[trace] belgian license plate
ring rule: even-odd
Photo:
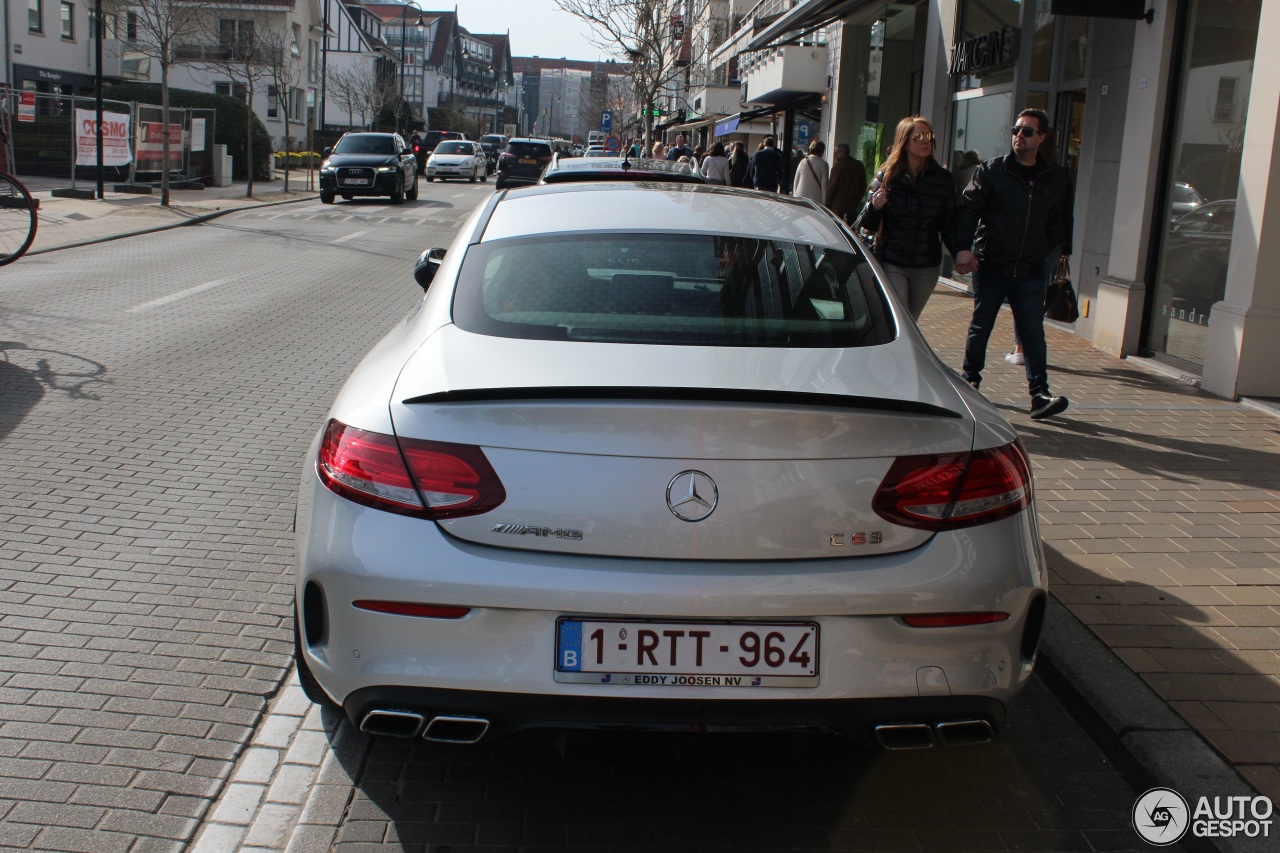
[[[557,623],[556,682],[667,686],[716,687],[778,687],[817,686],[818,680],[819,629],[816,623],[666,622],[579,619],[562,616]]]
[[[343,180],[343,185],[354,186],[367,186],[370,182],[370,180],[366,178],[348,178]]]

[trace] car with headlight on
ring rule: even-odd
[[[868,251],[832,214],[806,200],[710,185],[640,182],[545,184],[494,194],[464,224],[450,247],[425,251],[413,273],[426,294],[353,371],[315,434],[303,466],[296,525],[296,660],[301,683],[312,700],[339,707],[366,733],[455,744],[482,744],[536,727],[713,731],[794,729],[838,733],[893,749],[980,743],[992,738],[1033,666],[1048,591],[1028,458],[1012,425],[933,354]]]
[[[488,180],[487,160],[483,150],[478,142],[459,140],[447,140],[439,143],[427,159],[426,168],[426,175],[428,182],[450,178],[465,178],[472,182]]]
[[[344,134],[335,145],[324,149],[320,172],[320,200],[326,204],[332,204],[337,196],[350,200],[357,196],[389,196],[393,203],[416,199],[418,194],[416,163],[413,151],[398,133],[353,132]]]

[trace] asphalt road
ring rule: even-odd
[[[462,219],[492,191],[492,185],[424,184],[419,200],[395,207],[382,200],[298,204],[227,216],[199,226],[24,259],[0,277],[0,607],[0,849],[108,852],[185,850],[285,676],[291,658],[292,516],[300,459],[339,384],[362,355],[419,297],[410,266],[422,248],[448,244]],[[530,735],[481,751],[363,740],[343,769],[351,783],[333,850],[589,850],[1145,850],[1128,823],[1135,794],[1040,683],[1034,682],[1012,714],[1009,737],[992,747],[916,754],[870,755],[832,739],[783,735]]]

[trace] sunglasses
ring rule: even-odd
[[[935,134],[931,132],[914,132],[909,137],[910,141],[914,142],[927,141],[933,141],[935,138]]]
[[[1042,132],[1033,127],[1028,125],[1015,125],[1012,129],[1012,134],[1015,136],[1020,136],[1028,137],[1036,135]]]

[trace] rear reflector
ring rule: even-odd
[[[934,614],[903,616],[903,622],[912,627],[927,628],[969,626],[994,623],[1004,621],[1009,618],[1009,614],[1001,612],[975,612],[967,613]]]
[[[329,489],[355,502],[393,512],[438,519],[480,514],[491,510],[505,501],[505,490],[480,447],[402,438],[356,429],[331,418],[326,427],[317,461],[318,476]]]
[[[441,619],[457,619],[466,616],[470,611],[469,607],[403,602],[368,600],[358,600],[353,602],[353,606],[364,610],[388,614]]]
[[[873,500],[872,507],[881,517],[902,526],[938,531],[974,526],[1014,515],[1030,505],[1032,490],[1030,467],[1019,440],[1002,447],[959,454],[912,456],[897,459],[884,478]]]

